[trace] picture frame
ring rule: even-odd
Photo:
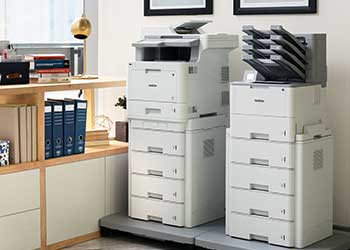
[[[213,0],[166,0],[168,1],[160,0],[144,0],[144,16],[155,16],[178,15],[208,15],[213,14]]]
[[[310,14],[317,13],[317,0],[289,0],[291,1],[285,0],[282,4],[281,1],[271,0],[261,1],[257,2],[256,0],[233,0],[234,10],[234,15],[251,15],[274,14]]]

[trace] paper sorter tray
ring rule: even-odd
[[[291,81],[303,82],[305,79],[305,73],[301,71],[298,67],[291,63],[282,56],[278,55],[271,55],[269,59],[258,59],[251,55],[244,55],[242,59],[244,61],[250,65],[260,73],[266,80],[277,81]]]

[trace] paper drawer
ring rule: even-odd
[[[231,138],[231,143],[230,156],[232,162],[248,164],[254,165],[265,166],[295,169],[295,144],[289,143],[281,143],[258,140],[251,140]]]
[[[130,217],[147,221],[154,221],[173,226],[184,227],[185,223],[184,208],[184,204],[173,203],[148,199],[136,197],[131,196],[131,202]]]
[[[286,247],[294,247],[295,243],[294,223],[266,218],[260,218],[256,216],[252,216],[233,213],[231,212],[229,220],[229,230],[228,234],[231,236],[250,240],[254,240],[265,241],[269,243]]]
[[[180,180],[173,180],[160,177],[156,177],[134,174],[132,174],[131,179],[131,194],[134,196],[138,196],[142,197],[156,200],[172,202],[183,203],[185,199],[184,196],[184,181]]]
[[[267,192],[258,191],[254,191],[231,188],[229,192],[230,208],[230,212],[234,212],[265,217],[269,218],[292,221],[294,220],[294,197],[292,196],[275,194]]]
[[[148,101],[171,102],[177,102],[177,84],[178,80],[176,71],[168,70],[163,70],[159,68],[150,68],[136,69],[131,67],[129,73],[129,77],[128,96],[130,100],[143,100]]]
[[[292,195],[295,193],[294,183],[295,175],[294,171],[285,169],[280,169],[265,167],[260,167],[248,165],[239,164],[235,163],[231,163],[230,176],[230,186],[240,188],[252,190],[264,191],[268,192]]]
[[[183,156],[173,156],[161,154],[153,153],[148,153],[137,151],[130,151],[130,165],[132,173],[154,176],[170,178],[177,179],[184,179],[184,170],[185,160]]]
[[[129,119],[140,119],[168,121],[179,122],[186,122],[188,115],[187,105],[185,104],[167,103],[163,102],[147,101],[133,100],[129,100],[128,109],[128,115]]]
[[[174,103],[179,102],[184,103],[187,96],[185,91],[187,87],[188,68],[188,64],[180,62],[161,64],[158,62],[134,62],[129,65],[129,79],[128,96],[129,100],[140,100],[160,102],[170,102]]]
[[[129,122],[130,128],[137,129],[144,129],[159,130],[175,132],[184,132],[186,129],[186,123],[165,122],[164,121],[150,120],[149,120],[129,119]]]
[[[292,88],[283,88],[269,87],[264,85],[258,86],[253,86],[231,85],[230,89],[230,93],[231,107],[230,112],[233,114],[244,114],[255,115],[268,116],[289,117],[293,117],[293,112],[292,108],[293,104],[292,99]]]
[[[230,117],[230,132],[232,137],[242,138],[249,139],[261,139],[271,141],[291,142],[295,142],[296,134],[296,124],[294,118],[286,118],[262,116],[248,115],[232,114]]]
[[[159,131],[136,129],[131,129],[130,132],[130,138],[129,138],[131,150],[161,154],[172,155],[176,155],[183,156],[185,153],[185,133],[179,133],[163,131]]]

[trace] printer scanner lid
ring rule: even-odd
[[[155,47],[153,48],[162,47],[194,47],[199,46],[200,42],[200,38],[169,38],[163,37],[165,38],[159,37],[161,38],[149,38],[138,42],[133,44],[134,47],[138,48]]]

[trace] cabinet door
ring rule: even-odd
[[[122,212],[127,210],[128,196],[128,154],[122,154],[113,156],[106,158],[106,215],[114,214],[115,213]]]
[[[0,249],[7,250],[28,250],[39,249],[41,241],[40,238],[40,209],[36,209],[31,211],[26,212],[3,217],[0,218]]]
[[[58,166],[52,167],[47,169],[46,177],[47,207],[47,235],[48,245],[94,232],[99,230],[98,222],[105,214],[105,159],[101,158]]]
[[[10,215],[40,208],[40,181],[39,170],[31,170],[28,171],[0,176],[0,217]]]

